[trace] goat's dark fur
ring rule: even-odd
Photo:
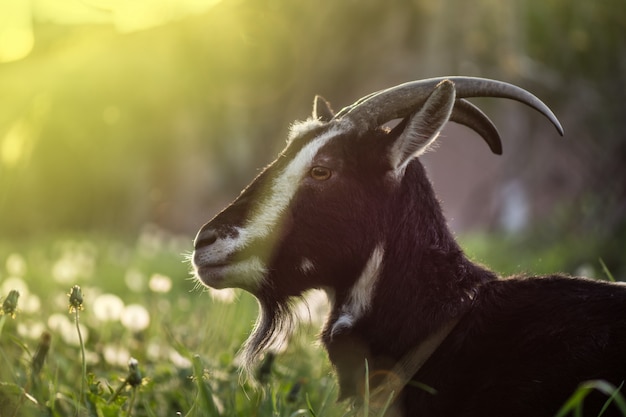
[[[450,322],[457,323],[411,380],[396,400],[395,411],[410,416],[552,416],[582,382],[602,378],[618,387],[626,378],[626,286],[559,275],[503,278],[467,259],[449,231],[431,185],[419,160],[410,156],[397,181],[389,173],[395,169],[385,156],[407,129],[413,129],[410,117],[390,131],[379,128],[365,132],[341,132],[317,150],[311,164],[323,164],[333,168],[333,181],[319,182],[304,178],[279,216],[275,229],[263,239],[254,239],[233,255],[223,256],[214,266],[200,254],[220,239],[239,236],[235,226],[246,227],[245,219],[250,215],[252,201],[269,199],[270,179],[281,173],[294,155],[330,131],[323,123],[290,142],[285,150],[230,207],[202,228],[197,238],[194,262],[200,278],[212,286],[239,286],[252,292],[260,301],[261,315],[245,350],[249,364],[289,323],[291,301],[309,288],[325,288],[333,294],[333,307],[321,337],[339,376],[341,398],[360,396],[365,377],[364,364],[367,359],[371,375],[390,372],[415,346],[419,346]],[[370,255],[383,243],[384,252],[376,270],[376,280],[366,309],[346,326],[338,326]],[[253,281],[241,279],[233,273],[203,276],[202,268],[217,268],[259,252],[265,244],[263,278]],[[586,410],[597,414],[605,398],[597,394],[586,401]],[[304,253],[312,266],[304,269],[300,263]],[[455,92],[443,96],[451,107]],[[613,405],[603,415],[619,415]],[[449,113],[440,115],[443,124]],[[428,114],[426,121],[439,116]]]
[[[543,277],[518,277],[490,281],[481,286],[470,308],[453,331],[416,376],[417,380],[438,390],[435,396],[409,386],[405,395],[406,410],[420,410],[420,415],[437,416],[552,416],[583,380],[603,379],[619,387],[626,377],[626,323],[625,319],[626,291],[608,283],[554,275]],[[586,399],[586,415],[597,416],[607,397],[597,395]],[[609,408],[606,415],[621,415],[616,408]]]

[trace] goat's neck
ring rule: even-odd
[[[371,369],[385,370],[392,369],[408,352],[426,341],[444,327],[457,320],[469,309],[479,286],[483,283],[496,278],[494,274],[473,263],[465,256],[448,229],[437,201],[428,183],[413,183],[410,190],[401,193],[396,208],[401,207],[402,211],[388,215],[386,228],[388,232],[383,243],[375,248],[362,274],[350,290],[335,296],[335,302],[327,325],[323,333],[323,340],[338,371],[342,394],[349,396],[362,377],[362,370],[366,358]],[[414,213],[416,203],[410,199],[419,195],[419,213]]]
[[[437,247],[414,255],[414,269],[399,267],[392,253],[386,253],[382,260],[374,291],[368,304],[359,317],[358,310],[351,310],[351,297],[344,295],[336,297],[330,318],[322,336],[331,361],[338,371],[341,398],[355,395],[365,379],[364,365],[367,360],[371,375],[379,373],[383,375],[396,368],[412,351],[421,350],[423,344],[432,344],[433,337],[452,324],[456,323],[470,307],[481,283],[496,278],[493,274],[470,262],[459,249],[451,252],[441,252]],[[433,349],[437,348],[442,339],[435,341]],[[434,352],[426,349],[425,358]],[[407,371],[412,374],[416,369]]]
[[[354,331],[363,335],[373,353],[389,355],[397,359],[413,346],[419,343],[451,320],[463,314],[469,308],[479,286],[486,281],[495,279],[495,275],[470,261],[458,245],[448,227],[441,208],[422,166],[416,162],[409,166],[386,216],[384,252],[376,284],[368,311],[353,327]]]

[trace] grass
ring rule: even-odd
[[[57,237],[35,242],[0,242],[0,302],[6,301],[11,290],[19,292],[15,311],[8,304],[0,318],[0,416],[7,416],[269,416],[340,416],[349,413],[347,406],[335,403],[337,387],[323,349],[313,344],[319,326],[303,326],[289,346],[276,357],[261,383],[243,377],[237,362],[237,352],[252,327],[257,314],[256,301],[248,294],[238,293],[236,302],[226,302],[195,288],[181,254],[190,250],[190,240],[167,235],[155,229],[147,229],[136,242],[124,242],[116,239],[64,238]]]
[[[92,237],[58,237],[19,242],[0,241],[0,299],[3,313],[0,317],[0,417],[119,416],[228,416],[317,417],[356,416],[357,412],[344,403],[336,403],[337,385],[324,350],[316,344],[320,323],[312,306],[310,312],[312,322],[301,326],[289,345],[275,355],[267,355],[253,379],[244,378],[238,365],[237,352],[251,329],[257,314],[256,301],[246,293],[235,293],[236,302],[223,301],[233,293],[209,294],[196,288],[180,255],[190,250],[190,238],[172,236],[154,228],[147,228],[136,241]],[[589,392],[597,389],[624,411],[624,399],[602,381],[591,381],[574,394],[561,411],[563,416],[574,413]],[[474,252],[482,256],[485,247],[478,245]]]

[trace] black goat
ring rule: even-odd
[[[293,127],[287,146],[275,160],[251,183],[232,204],[201,228],[196,238],[193,264],[197,277],[209,287],[240,287],[256,295],[261,307],[258,322],[244,349],[248,364],[271,343],[290,317],[290,300],[311,288],[324,288],[333,306],[321,337],[338,374],[341,397],[361,397],[365,379],[365,361],[369,367],[372,408],[393,400],[386,415],[453,416],[552,416],[581,382],[601,378],[617,386],[626,379],[626,286],[563,276],[499,278],[492,272],[468,260],[449,231],[431,185],[417,156],[429,147],[449,120],[464,124],[482,135],[494,153],[501,153],[500,139],[492,122],[465,97],[504,97],[521,101],[543,113],[562,135],[561,126],[550,110],[533,95],[513,85],[485,79],[452,77],[412,82],[372,94],[335,114],[324,100],[316,97],[312,119]],[[586,406],[596,415],[606,397],[588,399]],[[404,120],[391,130],[381,125],[398,118]],[[618,413],[612,405],[605,414]]]

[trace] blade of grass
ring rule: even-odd
[[[612,392],[607,400],[603,406],[598,416],[599,417],[604,413],[611,403],[615,403],[620,410],[623,416],[626,416],[626,402],[623,396],[620,391],[624,385],[624,381],[617,387],[612,386],[604,381],[594,381],[601,386],[595,388],[608,395],[612,389]]]
[[[395,395],[395,391],[391,391],[384,405],[379,414],[379,417],[384,417],[384,416],[391,404],[393,400]]]
[[[576,416],[582,416],[582,407],[585,399],[590,392],[596,390],[608,396],[609,396],[601,410],[599,416],[603,414],[607,407],[614,402],[619,409],[623,416],[626,416],[626,400],[623,395],[619,392],[623,384],[623,383],[617,388],[608,382],[601,380],[593,380],[582,383],[561,408],[555,416],[556,417],[564,417],[573,411]]]
[[[326,384],[325,389],[324,395],[321,403],[319,407],[319,415],[321,416],[327,414],[327,409],[330,405],[331,408],[334,404],[331,401],[331,395],[335,392],[336,385],[328,383],[330,384]],[[307,394],[307,405],[309,400]],[[314,414],[313,417],[317,417]]]
[[[204,406],[204,409],[208,411],[209,415],[214,416],[218,416],[220,415],[216,405],[213,399],[212,393],[209,385],[205,383],[204,378],[204,368],[201,360],[199,355],[194,355],[192,360],[193,366],[193,371],[197,386],[200,398]]]
[[[307,393],[305,397],[308,410],[312,417],[317,417],[316,413],[315,413],[311,404],[310,399]]]
[[[602,258],[599,258],[599,261],[602,267],[603,272],[604,272],[607,277],[609,281],[613,282],[617,282],[616,281],[614,277],[606,265]]]

